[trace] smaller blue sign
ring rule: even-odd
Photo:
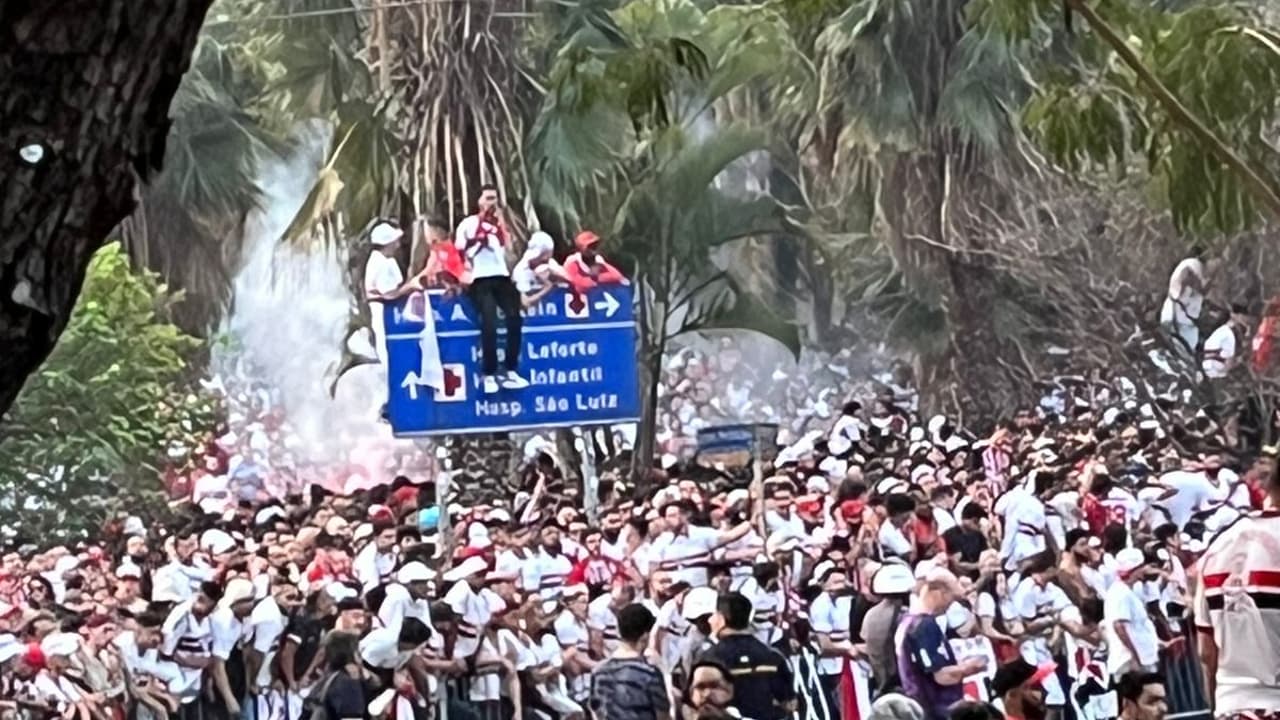
[[[725,425],[700,429],[697,434],[697,445],[699,454],[726,453],[748,451],[754,453],[757,447],[762,447],[766,457],[776,454],[776,437],[779,425],[763,423]]]
[[[385,311],[388,356],[388,416],[396,437],[498,432],[636,422],[640,418],[639,381],[636,354],[636,330],[630,286],[607,286],[580,294],[557,288],[524,312],[519,373],[531,383],[528,388],[485,394],[482,384],[479,318],[468,298],[432,293],[429,297],[434,319],[435,339],[444,375],[443,388],[423,385],[424,344],[433,342],[419,313],[406,310],[406,303],[389,304]],[[505,321],[499,320],[499,359],[504,347]]]

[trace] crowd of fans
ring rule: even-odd
[[[1166,704],[1161,676],[1206,662],[1208,699],[1220,715],[1273,716],[1280,708],[1276,501],[1280,496],[1270,455],[1241,456],[1215,419],[1170,397],[1146,402],[1120,387],[1063,395],[1018,414],[988,437],[974,438],[942,417],[918,417],[909,383],[890,374],[876,384],[850,381],[830,358],[835,391],[785,410],[813,413],[782,431],[782,444],[761,482],[704,481],[710,470],[693,466],[687,448],[671,446],[638,489],[610,482],[595,518],[557,492],[564,470],[548,452],[530,458],[526,493],[468,508],[437,501],[429,453],[386,454],[321,481],[274,443],[285,426],[268,395],[231,389],[240,423],[194,454],[203,471],[188,480],[193,501],[175,524],[151,525],[129,516],[76,546],[9,548],[0,565],[0,715],[21,717],[342,718],[750,718],[989,717],[1159,720]],[[734,403],[735,353],[727,346],[718,354],[684,353],[671,363],[664,404],[685,429],[712,419],[695,409],[714,402]],[[804,388],[826,380],[811,372]]]

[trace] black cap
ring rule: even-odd
[[[1054,671],[1054,666],[1050,663],[1038,667],[1022,659],[1018,658],[1003,665],[998,668],[991,682],[992,693],[997,697],[1002,696],[1011,690],[1035,680],[1037,684]]]

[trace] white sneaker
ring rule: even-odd
[[[499,392],[499,384],[497,376],[487,375],[483,377],[483,389],[486,394],[495,394]]]
[[[502,378],[502,386],[507,389],[517,390],[529,387],[530,383],[520,375],[514,371],[508,371]]]

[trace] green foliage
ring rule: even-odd
[[[1033,68],[1038,90],[1025,108],[1024,124],[1053,160],[1078,173],[1103,168],[1122,174],[1140,166],[1149,174],[1154,196],[1161,197],[1179,228],[1195,231],[1232,232],[1257,223],[1265,197],[1194,127],[1199,125],[1247,163],[1276,194],[1277,152],[1268,139],[1280,106],[1280,35],[1246,4],[1234,2],[1154,4],[1129,0],[1090,3],[1094,12],[1135,54],[1142,67],[1190,113],[1191,120],[1174,111],[1148,78],[1131,67],[1105,38],[1077,17],[1068,57],[1042,57],[1043,63]],[[1014,37],[1044,37],[1061,30],[1063,17],[1056,0],[983,0],[975,6],[983,25]]]
[[[649,346],[659,353],[668,338],[683,332],[728,328],[754,329],[778,340],[797,353],[799,349],[798,331],[743,288],[723,265],[712,260],[720,248],[746,239],[789,231],[784,207],[768,195],[722,187],[724,180],[769,146],[764,133],[739,123],[716,122],[717,102],[767,79],[782,80],[803,69],[782,17],[765,6],[721,6],[705,12],[688,0],[635,0],[613,13],[621,38],[611,37],[589,28],[575,34],[551,68],[548,94],[529,143],[537,199],[563,216],[565,227],[593,226],[606,232],[611,254],[623,260],[644,292]]]
[[[165,318],[178,298],[159,283],[154,273],[133,271],[119,244],[112,243],[99,250],[92,261],[75,311],[50,358],[28,382],[6,417],[0,439],[0,524],[40,543],[94,532],[111,513],[121,509],[152,516],[164,513],[166,498],[160,479],[162,456],[174,441],[193,447],[195,430],[211,427],[213,406],[194,381],[191,369],[202,351],[202,342],[182,332]]]

